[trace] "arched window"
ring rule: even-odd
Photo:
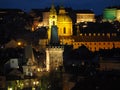
[[[53,25],[55,25],[55,21],[53,21]]]
[[[66,32],[66,28],[64,26],[63,31],[64,35]]]

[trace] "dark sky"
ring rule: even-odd
[[[65,7],[72,7],[74,9],[91,9],[97,14],[101,14],[104,8],[108,6],[118,5],[116,6],[120,5],[120,0],[54,0],[54,4],[57,5],[61,5],[61,1],[62,3]],[[27,11],[33,8],[41,8],[50,7],[52,2],[52,0],[0,0],[0,8],[18,8],[23,9]]]

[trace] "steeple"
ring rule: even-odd
[[[54,0],[52,0],[52,3],[50,11],[50,15],[56,15],[57,14],[56,11],[54,4]]]
[[[51,29],[52,25],[57,25],[57,14],[54,4],[54,0],[52,0],[52,5],[50,10],[49,19],[49,24],[48,37],[48,38],[50,42],[51,34]]]
[[[55,5],[52,5],[50,10],[49,21],[49,27],[50,29],[52,25],[55,24],[56,26],[57,22],[57,15],[56,10],[54,6]]]
[[[60,6],[59,14],[66,14],[65,8],[62,6]]]
[[[61,6],[63,6],[63,0],[61,0],[60,5]]]

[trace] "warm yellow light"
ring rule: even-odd
[[[39,81],[36,81],[36,85],[40,84],[39,83]]]
[[[32,89],[33,90],[35,90],[34,86]]]
[[[33,84],[35,85],[36,83],[34,80]]]
[[[18,42],[18,46],[21,46],[23,44],[20,42]]]
[[[8,90],[14,90],[12,88],[8,88]]]
[[[38,68],[37,71],[40,72],[40,68]]]

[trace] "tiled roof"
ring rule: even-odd
[[[62,38],[67,39],[72,39],[73,38],[75,42],[106,42],[119,41],[120,43],[120,36],[115,37],[117,36],[111,37],[110,38],[107,36],[73,36],[69,37],[71,36],[67,37],[69,36],[63,36],[65,37],[60,37],[62,40]]]

